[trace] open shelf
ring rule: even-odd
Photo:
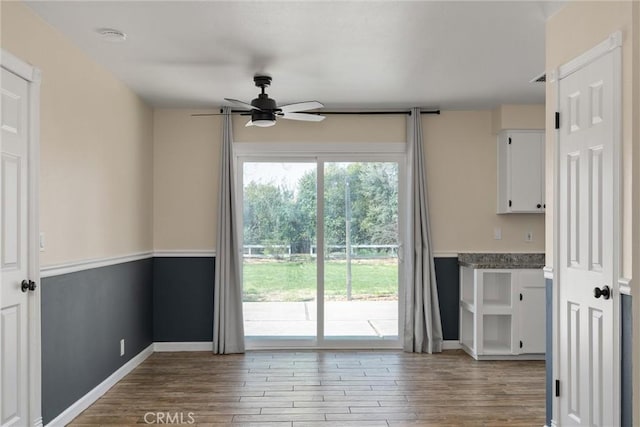
[[[462,301],[472,306],[475,305],[474,292],[474,270],[465,266],[460,269],[460,297]]]
[[[487,314],[483,316],[483,353],[503,353],[511,351],[511,325],[512,319],[510,315],[491,315]]]
[[[460,320],[461,324],[460,331],[460,342],[472,351],[476,351],[475,345],[474,334],[474,314],[469,311],[465,309],[460,309]]]
[[[486,271],[482,273],[483,275],[483,305],[488,306],[511,306],[511,298],[512,294],[511,287],[511,272],[488,272]]]

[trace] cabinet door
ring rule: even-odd
[[[543,188],[543,136],[542,132],[510,132],[510,142],[508,146],[509,166],[508,177],[508,190],[511,212],[541,212],[544,204],[542,198]]]
[[[521,279],[522,277],[520,292],[522,296],[519,306],[519,325],[520,339],[522,346],[519,353],[545,353],[546,349],[546,342],[545,338],[546,330],[546,326],[545,287],[538,284],[531,284],[527,283],[531,277],[527,277],[527,272],[521,272]]]

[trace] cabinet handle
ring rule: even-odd
[[[537,207],[539,209],[543,206],[541,204],[537,204],[536,208]]]

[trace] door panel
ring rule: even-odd
[[[316,249],[316,163],[312,160],[307,162],[251,161],[242,162],[241,180],[243,191],[242,205],[243,211],[243,261],[242,265],[244,325],[245,336],[255,339],[286,340],[312,340],[316,338],[317,320],[316,314],[317,276]]]
[[[596,271],[602,271],[602,242],[601,238],[602,234],[603,208],[603,169],[603,147],[599,146],[589,150],[590,157],[589,168],[589,178],[590,198],[589,203],[591,207],[589,229],[589,269]]]
[[[27,293],[21,292],[21,282],[28,277],[27,212],[28,202],[27,161],[28,157],[27,106],[28,85],[26,81],[3,69],[1,94],[2,100],[1,120],[2,144],[1,150],[0,175],[2,181],[0,188],[1,197],[0,222],[1,226],[0,265],[2,276],[0,283],[0,330],[2,334],[0,341],[0,390],[1,401],[0,412],[0,426],[22,426],[28,424],[28,383],[27,370],[28,352]]]
[[[326,162],[324,170],[324,237],[325,247],[324,268],[325,273],[324,288],[324,338],[342,338],[381,340],[397,340],[399,335],[398,274],[398,164],[391,162]]]
[[[559,177],[559,223],[560,261],[558,281],[560,304],[559,328],[560,336],[559,349],[560,359],[559,374],[561,386],[559,425],[599,426],[617,425],[619,400],[615,376],[619,362],[616,358],[618,302],[616,257],[617,252],[614,241],[615,184],[613,103],[614,99],[613,54],[609,53],[559,81],[562,124],[559,139],[560,172]],[[611,288],[612,298],[594,297],[594,288],[603,289],[605,285]]]
[[[580,358],[576,356],[580,353],[580,308],[578,304],[568,303],[568,320],[567,324],[568,332],[568,348],[569,356],[567,369],[568,375],[568,381],[569,387],[567,399],[569,403],[569,415],[578,422],[580,422],[581,416],[581,401],[580,397],[581,381]]]
[[[597,309],[589,308],[589,338],[590,370],[592,377],[590,407],[592,424],[600,426],[603,425],[603,394],[602,396],[604,370],[602,353],[603,347],[606,343],[603,342],[603,312]]]

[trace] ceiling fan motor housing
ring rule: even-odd
[[[274,112],[270,111],[264,111],[252,110],[251,117],[252,122],[263,121],[270,121],[274,122],[276,119],[276,115]]]
[[[256,98],[251,101],[251,105],[264,111],[271,111],[276,112],[280,110],[277,107],[276,101],[273,99],[268,97],[268,94],[259,94],[257,99]]]

